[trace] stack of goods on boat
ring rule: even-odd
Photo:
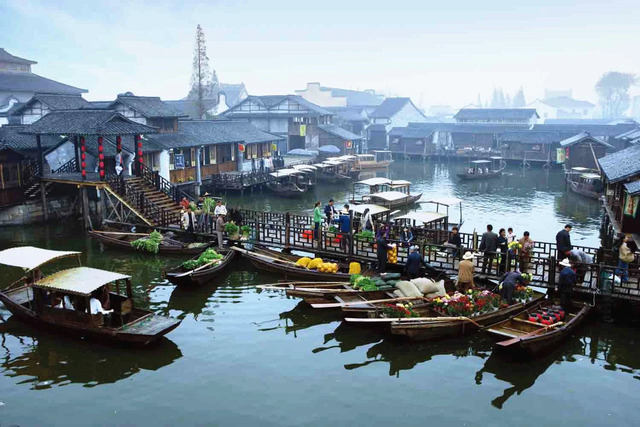
[[[183,236],[170,231],[163,234],[156,230],[149,233],[144,233],[128,232],[105,230],[88,230],[89,236],[103,244],[109,246],[118,247],[123,249],[134,250],[158,254],[197,254],[203,252],[212,243],[202,242],[190,242],[183,240]]]
[[[228,265],[235,256],[237,252],[232,250],[224,249],[216,251],[210,247],[200,255],[184,262],[182,264],[166,273],[167,279],[177,285],[201,285],[211,280]]]

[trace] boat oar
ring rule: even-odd
[[[418,299],[421,300],[427,300],[423,297],[402,297],[400,298],[387,299],[369,300],[365,300],[349,302],[341,303],[329,303],[315,304],[311,304],[312,308],[335,308],[355,306],[364,304],[383,303],[389,303],[414,300]]]
[[[348,322],[357,323],[383,323],[406,322],[411,322],[415,321],[422,322],[433,322],[456,321],[467,321],[473,324],[479,328],[482,326],[470,318],[463,316],[459,316],[457,317],[425,317],[403,318],[345,318],[344,320]]]
[[[220,262],[220,260],[218,259],[216,259],[195,269],[182,273],[176,275],[173,277],[181,277],[194,273],[207,267],[213,264]]]
[[[308,289],[304,286],[296,286],[299,285],[305,285],[316,286],[314,285],[322,286],[337,287],[342,286],[349,283],[347,282],[278,282],[276,283],[271,283],[267,284],[257,285],[256,288],[261,289],[279,289],[283,290],[296,289]]]

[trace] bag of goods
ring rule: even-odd
[[[313,258],[309,263],[307,267],[309,269],[316,269],[325,262],[320,258]]]
[[[391,264],[397,264],[397,255],[398,251],[397,250],[397,246],[396,246],[387,251],[388,257],[388,262]]]
[[[360,274],[361,272],[361,267],[360,263],[356,262],[351,262],[349,265],[349,274]]]
[[[385,273],[381,275],[381,278],[385,281],[393,280],[397,280],[400,279],[401,275],[400,273]]]
[[[403,296],[408,297],[422,297],[423,295],[417,287],[412,283],[408,281],[398,281],[395,286],[399,290],[402,292]]]
[[[398,298],[402,298],[406,296],[398,289],[397,289],[393,291],[393,295],[397,297]]]
[[[444,297],[446,293],[445,288],[444,280],[440,280],[439,282],[435,283],[435,288],[437,289],[436,291],[425,294],[425,297],[430,298],[440,297]]]
[[[410,281],[425,295],[437,291],[438,289],[434,281],[428,278],[415,278]]]
[[[309,257],[302,257],[296,261],[296,265],[306,268],[307,268],[311,260]]]

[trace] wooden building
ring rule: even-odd
[[[454,117],[457,123],[495,124],[506,124],[528,126],[535,124],[539,118],[535,109],[517,108],[508,109],[486,108],[462,108]]]
[[[33,123],[52,111],[61,110],[71,110],[94,107],[79,94],[35,94],[32,98],[27,101],[12,108],[8,113],[12,118],[12,123],[27,125]]]
[[[4,207],[22,203],[24,199],[23,178],[25,163],[25,156],[9,146],[0,143],[0,207]]]
[[[318,138],[319,147],[330,145],[338,147],[341,154],[352,154],[356,152],[356,144],[360,142],[363,138],[359,135],[353,133],[334,124],[326,124],[324,125],[319,125],[318,128],[319,133]]]
[[[412,157],[418,157],[425,158],[437,153],[437,149],[435,141],[437,131],[432,127],[409,127],[393,128],[389,133],[389,150],[393,155],[400,156],[407,158]]]
[[[634,146],[600,158],[599,163],[605,187],[604,207],[614,232],[633,233],[636,243],[640,243],[640,216],[638,212],[638,204],[640,200],[640,146]]]
[[[597,161],[606,155],[607,150],[613,151],[613,146],[597,138],[593,137],[585,132],[575,135],[560,142],[561,154],[562,156],[558,156],[559,160],[563,155],[564,157],[565,170],[570,170],[575,167],[584,167],[590,169],[597,169],[598,165]]]
[[[367,132],[368,138],[366,147],[368,151],[377,150],[387,150],[389,145],[388,133],[395,127],[404,127],[411,123],[426,122],[426,116],[413,103],[410,98],[399,97],[397,98],[387,98],[369,114],[372,124],[368,127]]]

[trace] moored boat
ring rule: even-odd
[[[504,321],[492,326],[488,331],[493,336],[498,339],[507,338],[497,342],[494,346],[495,351],[531,355],[538,354],[549,349],[568,337],[588,316],[591,305],[574,303],[573,307],[567,312],[554,305],[553,301],[544,301]],[[544,313],[549,314],[548,319],[545,324],[539,322],[543,321]]]
[[[499,157],[492,157],[492,160],[478,160],[470,161],[470,165],[464,172],[456,174],[459,179],[464,180],[474,180],[496,178],[501,176],[503,168],[499,165],[495,168],[492,161],[500,161],[503,159]]]
[[[339,308],[339,304],[334,304],[338,296],[347,298],[353,295],[361,296],[360,302],[367,299],[394,298],[393,294],[388,290],[384,290],[366,291],[355,289],[347,282],[284,282],[267,285],[260,285],[259,288],[270,290],[280,290],[285,291],[287,296],[301,298],[307,303],[315,308]]]
[[[282,169],[269,174],[276,179],[266,183],[266,187],[279,197],[288,198],[293,198],[300,197],[308,191],[309,187],[310,179],[305,172],[292,168],[290,169]]]
[[[566,177],[568,188],[573,192],[592,199],[598,199],[602,196],[604,188],[601,179],[601,175],[595,170],[583,167],[573,167],[570,171],[566,172]]]
[[[32,247],[18,247],[0,251],[0,264],[23,268],[27,271],[27,276],[20,279],[0,292],[0,300],[10,312],[21,319],[64,333],[108,342],[135,345],[145,345],[157,340],[177,327],[182,321],[173,318],[157,315],[151,311],[135,307],[130,276],[108,271],[85,267],[77,267],[59,271],[43,278],[40,277],[40,267],[55,260],[79,256],[80,252],[55,251]],[[102,301],[97,300],[98,292]]]
[[[390,209],[409,206],[418,202],[422,194],[412,195],[410,191],[411,182],[404,180],[392,180],[376,177],[356,182],[353,187],[353,196],[350,203],[359,204],[373,204],[383,206]],[[369,189],[369,194],[363,195],[360,199],[356,199],[355,195],[357,186],[367,186]]]
[[[185,268],[182,264],[167,272],[166,277],[170,282],[178,286],[195,286],[202,285],[210,281],[227,267],[236,256],[237,252],[229,249],[222,249],[217,251],[223,258],[192,269]],[[193,260],[195,260],[199,257],[194,257]]]
[[[149,237],[149,233],[124,232],[120,231],[102,230],[88,230],[87,233],[90,237],[106,246],[115,247],[133,251],[137,250],[130,244],[134,241]],[[180,234],[175,234],[170,237],[165,236],[158,246],[158,254],[177,254],[192,255],[201,253],[210,246],[213,242],[194,242],[190,243],[182,240],[183,236]]]

